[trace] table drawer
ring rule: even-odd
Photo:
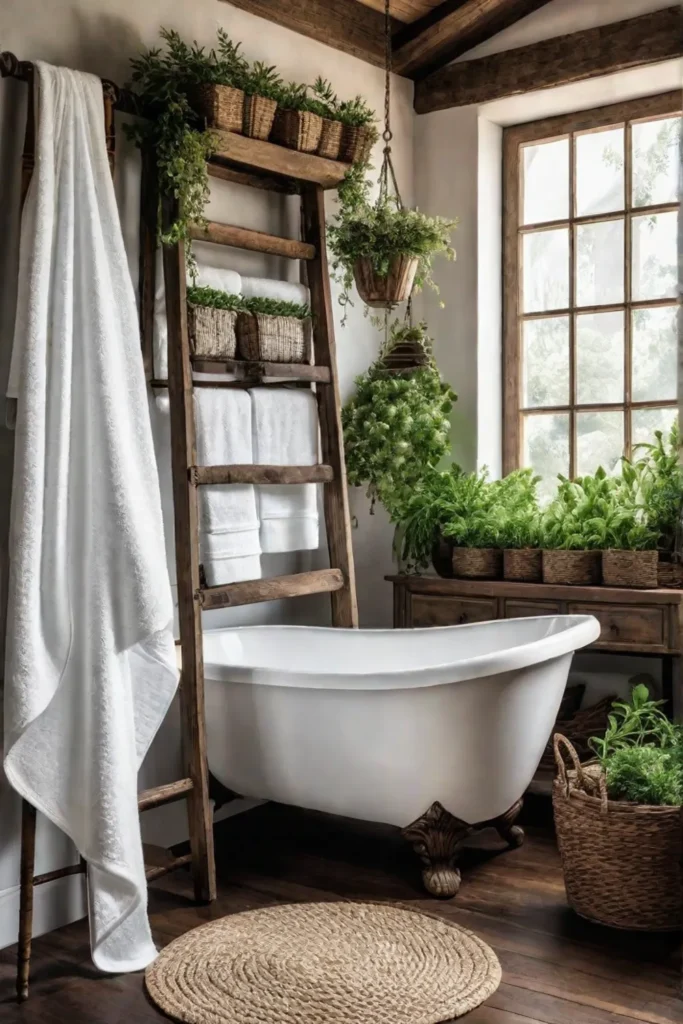
[[[658,648],[667,647],[665,608],[649,606],[617,606],[568,603],[568,614],[592,614],[600,621],[601,633],[596,645],[617,645],[621,644],[635,648]]]
[[[409,622],[411,626],[420,627],[453,625],[493,620],[497,619],[497,599],[463,598],[411,594]]]
[[[559,614],[561,610],[560,602],[542,601],[526,601],[514,599],[505,599],[505,618],[516,618],[542,616],[546,615]]]

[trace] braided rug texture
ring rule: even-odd
[[[500,983],[501,969],[495,954],[481,939],[465,930],[423,914],[390,905],[331,903],[285,905],[232,915],[194,929],[171,942],[146,970],[146,987],[153,1001],[166,1015],[185,1024],[423,1024],[438,1024],[469,1012],[492,995]]]

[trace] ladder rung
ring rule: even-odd
[[[287,194],[293,194],[300,192],[300,188],[290,179],[277,177],[273,175],[267,175],[263,173],[255,173],[235,168],[213,161],[207,161],[207,168],[208,174],[213,177],[229,181],[234,183],[246,185],[260,190],[271,191]]]
[[[325,569],[265,579],[253,580],[199,589],[196,594],[197,598],[204,610],[245,605],[255,603],[336,591],[343,589],[345,583],[343,573],[338,569]]]
[[[198,357],[192,359],[193,369],[199,373],[222,374],[234,374],[241,379],[253,379],[257,381],[265,377],[280,378],[291,380],[311,381],[317,383],[329,383],[331,378],[329,366],[311,365],[303,363],[289,363],[255,362],[215,358]]]
[[[301,260],[314,260],[316,255],[316,249],[314,245],[296,240],[217,222],[209,221],[205,227],[193,225],[189,231],[192,239],[230,246],[263,253]]]
[[[140,812],[170,803],[183,798],[193,789],[193,782],[189,777],[180,780],[141,791],[138,797],[138,808]]]
[[[201,466],[191,467],[189,471],[191,481],[198,485],[233,484],[280,484],[285,485],[313,483],[330,483],[334,478],[333,468],[328,465],[296,466],[287,466],[237,464],[233,465]]]
[[[45,873],[33,876],[33,886],[38,886],[57,879],[73,875],[85,873],[86,869],[85,862],[82,861],[81,863],[61,868]]]
[[[145,868],[145,875],[148,882],[153,881],[183,866],[189,865],[192,860],[192,854],[187,854],[170,859],[166,863]]]

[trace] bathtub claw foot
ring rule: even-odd
[[[453,897],[458,893],[461,881],[460,872],[456,865],[457,850],[461,842],[474,831],[473,827],[452,816],[440,803],[436,802],[421,817],[403,830],[403,836],[413,847],[423,864],[422,877],[424,886],[431,895],[444,899]]]
[[[505,841],[512,848],[520,847],[523,843],[525,838],[524,830],[519,826],[514,823],[522,809],[523,801],[520,800],[504,814],[490,823],[497,831],[501,839]]]

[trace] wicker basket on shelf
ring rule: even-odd
[[[387,276],[381,276],[375,271],[371,258],[363,257],[355,261],[353,268],[354,279],[360,297],[369,307],[384,308],[406,300],[410,297],[419,260],[417,258],[404,255],[399,255],[393,258]]]
[[[323,128],[323,120],[321,116],[309,111],[302,111],[279,108],[276,113],[273,125],[273,141],[286,147],[307,153],[315,153],[319,146]]]
[[[598,585],[601,581],[601,552],[590,550],[544,550],[542,555],[543,577],[543,582],[548,584],[565,585]]]
[[[244,102],[243,132],[248,137],[264,141],[268,140],[273,126],[277,105],[276,101],[260,95],[246,95]]]
[[[602,552],[602,574],[603,584],[607,586],[641,588],[656,588],[658,584],[658,553],[653,550],[646,550],[634,551],[609,549]]]
[[[236,356],[236,326],[237,314],[231,310],[195,305],[188,302],[187,311],[189,340],[192,353],[197,356],[230,359]]]
[[[376,136],[374,126],[365,125],[359,126],[343,125],[342,132],[339,159],[344,162],[351,164],[364,161],[368,158]]]
[[[188,94],[188,98],[195,112],[203,118],[209,126],[222,130],[241,134],[243,130],[245,95],[243,90],[224,85],[206,84],[200,84],[192,88]]]
[[[246,360],[253,361],[292,363],[304,363],[308,361],[310,353],[311,322],[294,317],[241,312],[237,315],[237,341],[240,357]]]
[[[500,579],[502,575],[503,562],[502,555],[502,550],[493,548],[468,548],[454,546],[452,560],[453,568],[453,576],[457,578],[488,579]]]
[[[526,548],[528,549],[505,549],[503,555],[503,575],[506,580],[521,582],[540,582],[542,578],[542,553],[541,549]]]
[[[558,774],[553,785],[553,805],[558,844],[562,862],[568,903],[580,916],[597,923],[621,929],[651,931],[674,931],[683,927],[683,812],[680,807],[643,805],[609,800],[603,771],[597,765],[582,765],[571,743],[558,732],[553,741]],[[568,754],[573,767],[568,771],[562,750]]]
[[[659,587],[679,589],[683,588],[683,565],[679,562],[660,556],[657,568],[657,584]]]
[[[317,150],[318,155],[325,158],[335,160],[339,158],[342,136],[343,123],[327,118],[322,118],[322,125],[320,139]]]

